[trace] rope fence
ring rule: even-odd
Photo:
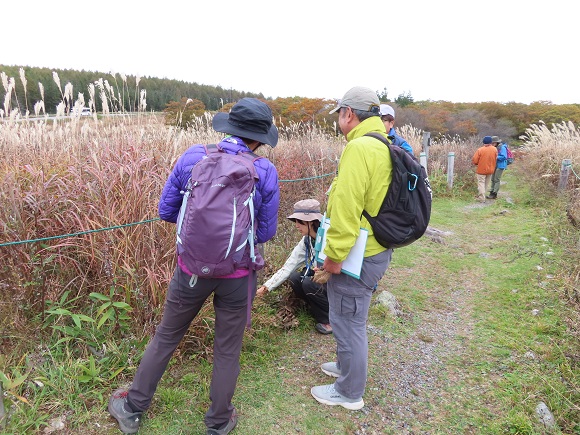
[[[580,180],[580,176],[574,171],[574,169],[570,163],[569,167],[572,172],[578,180]]]
[[[302,178],[290,180],[279,180],[280,184],[282,182],[294,182],[310,180],[321,178],[329,176],[336,175],[336,172],[331,172],[333,173],[329,173],[318,176]]]
[[[48,241],[52,240],[79,236],[94,233],[113,230],[148,223],[159,221],[161,218],[153,218],[137,222],[117,225],[96,229],[60,235],[41,238],[0,243],[0,247],[13,246],[31,243]],[[331,173],[324,174],[317,176],[310,177],[288,180],[279,180],[280,183],[287,182],[295,182],[319,179],[337,174],[333,172]]]
[[[64,238],[74,237],[98,232],[107,231],[149,223],[159,221],[161,218],[154,218],[141,221],[96,229],[48,237],[0,243],[0,247],[12,246],[31,243],[47,241]],[[279,180],[279,183],[287,183],[319,179],[335,175],[337,173],[335,172],[324,174],[317,176],[294,179],[289,179]],[[566,168],[569,168],[576,177],[580,180],[580,176],[575,172],[570,161],[570,163],[565,164]]]

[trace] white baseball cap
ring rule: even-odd
[[[395,112],[392,106],[385,104],[381,104],[380,107],[380,114],[381,116],[390,115],[394,118],[395,118]]]

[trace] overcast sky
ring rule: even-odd
[[[25,0],[2,3],[0,64],[109,72],[180,80],[264,94],[268,98],[295,96],[338,99],[352,86],[366,86],[378,91],[386,88],[391,99],[408,92],[417,100],[443,100],[456,102],[513,101],[527,104],[544,99],[556,104],[580,103],[580,56],[578,28],[580,0],[377,0],[373,1],[349,0],[234,1],[230,0],[178,1],[82,0],[68,1]]]

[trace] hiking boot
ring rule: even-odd
[[[222,435],[230,433],[235,427],[237,423],[237,413],[234,407],[234,409],[231,416],[228,422],[224,423],[223,425],[218,428],[208,428],[206,434],[209,435]]]
[[[325,335],[332,334],[332,328],[330,324],[317,323],[315,326],[316,331],[320,333]]]
[[[485,197],[488,199],[497,199],[497,193],[491,192],[490,193],[488,196]]]
[[[118,421],[120,429],[123,433],[130,434],[138,432],[143,412],[130,412],[126,410],[125,406],[127,402],[127,390],[123,389],[118,389],[111,395],[108,406],[109,413]]]
[[[364,402],[362,398],[356,399],[350,399],[342,395],[335,390],[333,383],[329,385],[316,386],[311,389],[312,396],[319,402],[327,405],[334,406],[339,405],[350,410],[358,410],[364,407]]]
[[[337,363],[335,362],[328,362],[321,365],[321,367],[322,371],[329,376],[338,378],[341,374],[341,370],[337,367]]]

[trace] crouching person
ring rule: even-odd
[[[258,289],[257,294],[260,296],[275,289],[285,281],[288,280],[295,295],[306,302],[310,312],[316,321],[315,330],[322,334],[331,334],[332,330],[329,320],[329,309],[326,283],[319,284],[313,281],[316,265],[314,248],[317,232],[323,216],[320,212],[320,202],[314,199],[304,199],[294,204],[294,212],[287,218],[294,222],[297,229],[303,237],[295,247],[283,266]]]

